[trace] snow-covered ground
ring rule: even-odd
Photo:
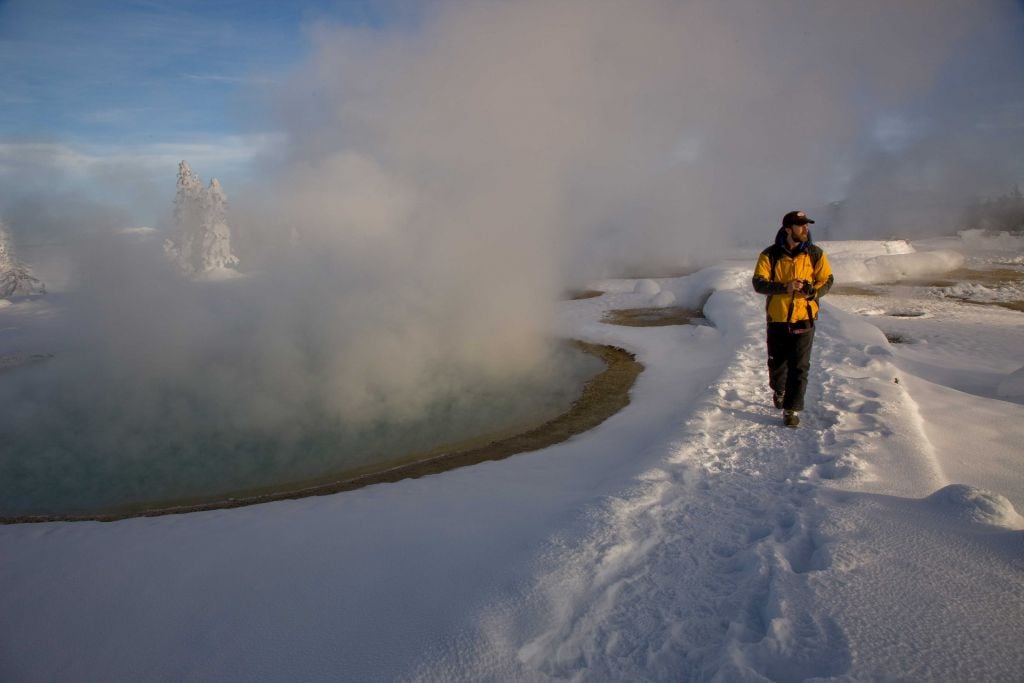
[[[1021,268],[1022,238],[969,235],[926,243],[887,242],[825,243],[839,284],[862,287],[828,296],[818,328],[807,410],[800,430],[785,429],[770,404],[763,350],[763,301],[749,286],[754,254],[682,278],[597,282],[603,297],[563,303],[560,320],[565,335],[631,349],[645,365],[628,407],[589,433],[548,449],[429,477],[335,495],[238,509],[108,523],[36,524],[0,527],[0,681],[502,680],[1019,680],[1024,667],[1024,444],[1024,312],[978,303],[977,291],[915,283],[952,268]],[[703,304],[710,325],[634,328],[601,323],[610,308]],[[991,301],[1022,299],[1018,282],[986,288]],[[0,316],[16,314],[25,301],[2,309]]]

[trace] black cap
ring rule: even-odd
[[[803,225],[816,223],[814,222],[816,221],[809,219],[803,211],[795,211],[787,213],[783,218],[781,226],[786,227],[794,225]]]

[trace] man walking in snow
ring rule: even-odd
[[[766,296],[768,367],[774,407],[784,410],[783,421],[787,427],[799,426],[799,413],[803,408],[814,333],[820,298],[828,292],[833,283],[833,275],[824,251],[812,243],[808,225],[815,222],[800,210],[785,214],[773,245],[762,251],[758,259],[752,280],[755,291]]]

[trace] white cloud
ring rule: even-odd
[[[262,75],[246,75],[206,74],[184,73],[182,77],[189,80],[196,81],[250,85],[270,85],[278,83],[278,79]]]
[[[165,142],[137,144],[78,145],[62,142],[36,142],[0,141],[0,175],[12,182],[20,176],[51,174],[55,177],[85,177],[98,171],[115,167],[135,168],[173,178],[179,161],[186,159],[198,166],[218,172],[222,169],[236,170],[263,155],[271,153],[283,143],[281,134],[236,135],[200,142]]]

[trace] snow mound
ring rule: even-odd
[[[947,514],[966,521],[1018,529],[1024,528],[1024,517],[1018,514],[1011,502],[1003,496],[992,492],[961,484],[955,484],[944,487],[924,499],[932,505]]]
[[[906,240],[859,240],[827,241],[817,242],[826,252],[831,260],[835,260],[837,257],[863,259],[876,256],[915,253],[915,248]]]
[[[996,391],[997,397],[1024,402],[1024,366],[1009,375],[998,384]]]
[[[962,267],[965,260],[963,255],[954,251],[936,250],[938,251],[881,255],[862,259],[855,255],[837,258],[829,257],[837,281],[846,284],[861,283],[866,284],[918,279],[947,272]]]
[[[961,282],[951,286],[935,288],[933,291],[940,297],[952,298],[985,303],[992,303],[1011,302],[1024,300],[1024,282],[1007,282],[992,286],[971,282]]]
[[[958,298],[966,298],[990,300],[997,296],[997,292],[992,288],[981,284],[969,282],[962,282],[949,287],[937,288],[938,293],[943,296]]]
[[[662,291],[660,285],[652,279],[641,279],[636,282],[633,289],[634,293],[641,294],[653,297]]]
[[[676,303],[676,297],[671,291],[661,291],[653,297],[651,301],[651,305],[658,308],[665,307],[670,307]]]
[[[965,247],[977,250],[991,251],[1018,252],[1024,249],[1024,235],[1005,232],[995,233],[981,229],[962,230],[957,233]]]

